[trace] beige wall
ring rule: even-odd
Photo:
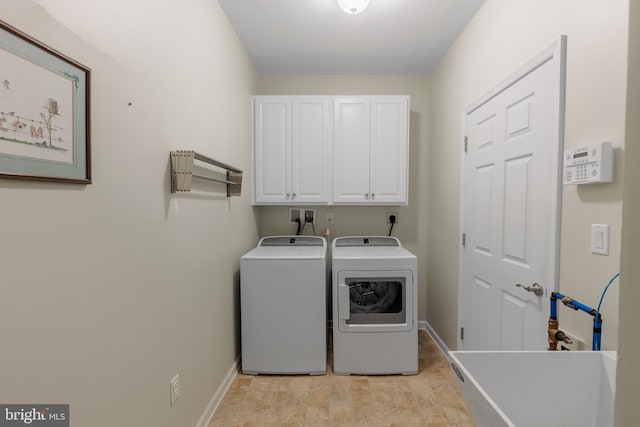
[[[241,197],[226,199],[223,186],[200,184],[192,194],[170,195],[168,159],[170,149],[193,149],[247,171],[245,182],[250,181],[250,131],[249,100],[255,89],[255,70],[217,2],[204,0],[164,1],[161,7],[153,0],[126,1],[94,0],[89,7],[82,1],[40,0],[48,9],[74,31],[65,28],[31,0],[0,0],[0,18],[91,68],[93,184],[87,186],[0,180],[0,193],[2,200],[0,306],[0,403],[71,403],[71,425],[99,427],[128,426],[194,426],[238,357],[238,276],[240,255],[252,247],[257,239],[257,223],[250,202],[250,188],[246,186]],[[182,394],[175,406],[169,407],[169,380],[179,372]]]
[[[562,35],[568,35],[565,147],[571,148],[601,141],[612,141],[616,149],[615,180],[613,184],[590,186],[564,186],[561,244],[560,291],[588,305],[597,306],[603,288],[611,277],[619,271],[624,145],[624,121],[626,80],[627,14],[628,2],[603,2],[595,0],[516,2],[509,0],[488,0],[452,47],[431,76],[430,84],[429,171],[429,207],[427,284],[428,288],[427,319],[450,348],[455,348],[457,336],[459,211],[461,118],[464,109]],[[601,312],[604,318],[603,349],[617,349],[618,301],[618,284],[608,290]],[[560,308],[561,327],[568,333],[585,341],[590,349],[592,320],[583,313]],[[611,251],[609,257],[590,254],[590,227],[592,223],[611,224]]]
[[[259,78],[216,1],[198,0],[175,2],[94,0],[88,8],[83,0],[38,0],[56,20],[30,0],[0,0],[0,18],[92,68],[92,117],[93,185],[81,186],[0,180],[2,198],[0,332],[2,341],[0,403],[51,402],[72,403],[72,425],[111,426],[193,426],[238,356],[238,257],[253,245],[259,235],[293,233],[284,207],[250,207],[250,94],[407,94],[411,96],[410,204],[402,207],[318,207],[318,232],[326,227],[326,212],[335,213],[332,237],[350,234],[387,234],[386,213],[392,210],[400,214],[394,234],[420,258],[419,319],[428,321],[451,349],[455,348],[458,298],[459,151],[461,110],[562,34],[568,34],[567,148],[610,139],[618,149],[616,184],[594,187],[565,187],[562,244],[561,290],[588,304],[596,304],[604,284],[620,265],[625,106],[627,2],[488,0],[432,76],[287,76]],[[616,425],[631,425],[638,417],[634,396],[638,375],[635,327],[639,320],[633,305],[637,279],[637,196],[629,185],[625,193],[622,296]],[[228,200],[207,184],[188,195],[169,194],[167,153],[174,149],[195,149],[245,170],[243,196]],[[612,223],[612,254],[607,258],[588,252],[588,226],[592,223]],[[604,305],[604,348],[617,347],[618,285],[611,287]],[[590,341],[589,321],[584,315],[561,311],[563,328]],[[627,107],[627,117],[638,117],[638,57],[637,36],[629,72],[634,95]],[[168,406],[168,381],[177,373],[181,376],[182,396],[175,407]],[[637,120],[627,123],[627,140],[638,139]],[[632,13],[636,34],[640,25],[637,5]],[[638,181],[637,171],[628,170],[624,179]]]
[[[386,212],[398,212],[399,223],[394,226],[393,235],[399,238],[404,246],[418,256],[419,264],[419,320],[426,321],[426,226],[427,208],[426,179],[428,120],[427,77],[393,76],[263,76],[258,79],[258,95],[383,95],[387,94],[410,95],[410,150],[409,205],[396,207],[390,206],[371,207],[367,206],[316,206],[318,222],[316,230],[319,235],[326,227],[326,212],[334,213],[334,223],[331,229],[330,240],[336,237],[348,235],[387,235],[389,230],[386,220]],[[257,207],[259,222],[259,232],[261,236],[281,234],[295,234],[296,226],[288,223],[288,207]],[[310,232],[306,226],[304,233]]]
[[[626,154],[624,203],[622,229],[623,233],[622,242],[619,343],[617,372],[615,425],[621,427],[636,425],[640,416],[640,408],[637,397],[638,385],[640,381],[640,342],[638,338],[638,325],[640,325],[640,312],[636,303],[640,300],[640,252],[638,248],[640,244],[640,193],[637,188],[640,181],[640,169],[636,163],[640,158],[640,76],[640,3],[632,1],[630,5],[630,18],[628,79],[626,122]]]

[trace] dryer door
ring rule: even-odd
[[[413,276],[411,271],[395,271],[391,270],[377,271],[368,270],[364,271],[340,271],[337,275],[338,282],[337,288],[338,321],[340,330],[346,332],[365,332],[408,331],[414,328],[414,304],[413,300],[414,290]]]

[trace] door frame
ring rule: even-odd
[[[457,350],[468,350],[465,346],[462,329],[467,322],[466,316],[470,313],[470,300],[465,299],[465,292],[463,280],[464,264],[464,250],[463,241],[465,214],[464,208],[467,158],[465,150],[465,141],[467,116],[472,112],[544,64],[551,63],[556,77],[553,83],[554,99],[554,120],[552,124],[556,138],[552,142],[555,146],[554,150],[558,154],[552,159],[552,175],[551,202],[550,210],[552,217],[550,221],[554,226],[549,229],[550,236],[548,249],[549,259],[553,260],[550,275],[554,281],[545,287],[547,296],[552,291],[558,291],[560,255],[560,233],[562,206],[562,173],[564,136],[567,35],[562,36],[537,55],[463,110],[461,114],[460,196],[459,251],[458,288],[458,303]]]

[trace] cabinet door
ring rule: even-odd
[[[254,174],[253,180],[254,186],[254,203],[281,203],[288,202],[291,197],[291,179],[290,175],[291,153],[291,97],[256,97],[254,101]]]
[[[370,153],[370,198],[372,203],[389,204],[405,204],[409,201],[407,196],[408,166],[408,96],[382,96],[371,98],[372,122]]]
[[[329,97],[294,97],[292,103],[292,143],[291,156],[292,184],[291,201],[295,203],[319,204],[331,202],[331,138],[332,124],[329,101]]]
[[[368,97],[360,97],[356,98],[335,98],[334,103],[334,144],[333,149],[334,185],[333,199],[335,203],[348,203],[352,204],[369,203],[369,164],[370,160],[369,147],[371,117],[370,108],[370,101]]]

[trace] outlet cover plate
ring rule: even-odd
[[[296,219],[301,219],[302,222],[301,213],[301,209],[297,208],[289,208],[289,215],[288,220],[289,218],[289,224],[297,224]]]
[[[326,220],[327,224],[333,224],[334,222],[334,216],[333,212],[327,212],[326,215]]]
[[[303,223],[310,223],[315,225],[316,223],[316,210],[314,209],[302,209],[301,211],[303,214]]]

